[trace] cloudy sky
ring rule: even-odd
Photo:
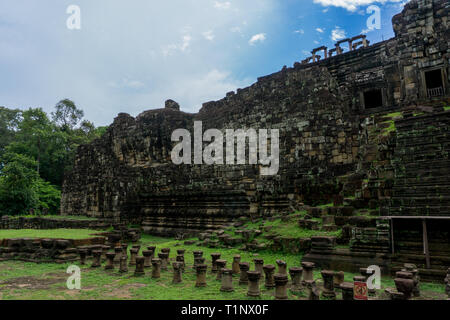
[[[257,77],[275,72],[309,56],[312,49],[321,45],[332,47],[336,40],[365,33],[373,43],[393,37],[391,17],[401,11],[403,0],[190,0],[69,0],[0,0],[0,105],[11,108],[41,107],[50,113],[59,99],[70,98],[85,111],[85,117],[98,125],[108,125],[119,112],[127,112],[134,116],[145,110],[163,107],[165,99],[173,99],[179,102],[183,111],[196,113],[204,102],[221,99],[229,91],[245,87],[256,81]],[[66,11],[71,4],[80,7],[81,29],[69,29],[66,22],[72,15]],[[381,21],[380,29],[368,30],[367,21],[373,12],[367,13],[367,8],[372,5],[380,7]]]

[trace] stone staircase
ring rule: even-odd
[[[393,163],[395,170],[395,176],[390,206],[390,216],[406,215],[441,216],[450,215],[450,111],[445,111],[428,115],[411,117],[396,121],[397,139]]]

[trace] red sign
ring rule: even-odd
[[[368,300],[368,290],[366,282],[354,282],[354,299],[357,300]]]

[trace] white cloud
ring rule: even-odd
[[[184,35],[183,38],[182,44],[180,48],[183,52],[187,50],[187,49],[190,45],[192,38],[190,35]]]
[[[175,44],[171,44],[163,46],[161,50],[164,57],[167,57],[173,55],[178,48],[179,47]]]
[[[322,28],[316,28],[316,31],[320,33],[323,33],[324,31],[324,29]]]
[[[199,75],[194,79],[183,79],[175,80],[176,90],[171,89],[170,92],[165,93],[165,97],[173,97],[177,102],[179,97],[183,97],[182,109],[188,112],[196,112],[200,109],[201,105],[199,101],[202,103],[225,97],[226,93],[246,86],[250,84],[252,80],[246,79],[241,81],[233,79],[230,72],[214,68]]]
[[[305,33],[303,29],[298,29],[300,30],[295,30],[294,33],[303,34]]]
[[[260,33],[258,34],[257,34],[251,37],[250,41],[249,39],[249,44],[252,45],[253,45],[257,42],[262,42],[266,40],[266,34],[264,33]]]
[[[230,28],[230,31],[233,33],[242,33],[241,28],[239,26],[235,26],[235,27]]]
[[[214,7],[220,9],[229,9],[231,7],[231,3],[229,1],[223,2],[221,2],[215,1]]]
[[[336,27],[333,31],[332,29],[331,38],[334,41],[338,41],[346,38],[346,34],[345,30],[341,29],[340,27],[336,26]]]
[[[173,44],[166,45],[162,47],[162,53],[164,57],[172,56],[174,54],[178,51],[181,52],[186,52],[188,49],[190,45],[192,38],[190,35],[183,35],[182,39],[180,44],[171,43]]]
[[[207,40],[212,41],[214,40],[215,36],[212,30],[208,30],[210,31],[206,31],[202,33],[203,37]]]
[[[401,2],[407,2],[403,0],[314,0],[314,3],[320,4],[327,7],[329,6],[340,7],[347,9],[349,11],[353,12],[357,10],[360,6],[365,6],[369,5],[373,3],[377,3],[384,4],[388,2],[392,2],[396,3]]]
[[[139,89],[143,88],[145,85],[144,83],[138,80],[131,80],[127,78],[124,78],[119,81],[120,82],[115,82],[113,81],[108,83],[109,86],[113,88],[122,88]]]
[[[135,116],[143,111],[163,107],[165,99],[173,99],[180,103],[181,110],[188,112],[197,112],[203,102],[220,99],[229,91],[248,86],[257,79],[253,72],[241,72],[243,63],[251,60],[251,54],[246,50],[237,50],[236,46],[248,46],[248,40],[254,34],[272,27],[275,22],[271,18],[278,4],[273,0],[260,0],[257,5],[253,2],[227,0],[232,4],[229,10],[220,10],[214,7],[214,0],[196,1],[174,0],[167,2],[141,1],[132,6],[121,0],[82,1],[82,30],[74,32],[65,27],[66,12],[59,6],[52,6],[52,0],[42,0],[37,3],[24,1],[0,2],[0,74],[4,75],[0,80],[0,104],[10,108],[41,107],[47,112],[52,112],[57,101],[66,98],[72,99],[85,113],[85,117],[98,125],[109,125],[118,113],[125,112]],[[229,31],[237,26],[242,29],[242,34]],[[210,38],[214,35],[214,47],[205,37]],[[257,31],[245,35],[247,29]],[[226,0],[216,0],[223,4]],[[154,14],[149,18],[150,11]]]

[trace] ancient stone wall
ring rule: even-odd
[[[76,261],[78,258],[77,246],[85,245],[91,245],[100,249],[104,243],[105,239],[104,237],[99,237],[80,240],[52,239],[32,239],[28,238],[6,239],[2,239],[0,242],[0,261],[5,260],[15,260],[33,262],[47,262],[66,263],[70,261]]]
[[[112,223],[108,223],[107,221],[93,220],[75,220],[55,218],[55,219],[39,217],[16,217],[2,216],[0,220],[0,229],[59,229],[63,228],[68,229],[84,229],[103,230],[111,227]]]
[[[61,206],[61,214],[80,215],[142,222],[146,231],[161,234],[175,234],[189,230],[195,232],[204,229],[212,229],[239,216],[267,215],[294,208],[298,202],[313,203],[329,200],[345,188],[340,178],[357,173],[365,178],[371,165],[365,156],[377,148],[364,133],[371,114],[415,104],[433,105],[449,101],[448,60],[449,56],[448,3],[442,0],[409,2],[402,13],[392,18],[396,38],[310,63],[295,63],[293,67],[259,79],[253,86],[228,93],[222,100],[205,103],[198,114],[181,113],[177,104],[170,100],[164,109],[147,111],[134,118],[126,114],[119,114],[104,136],[90,144],[79,148],[73,170],[66,175]],[[175,143],[171,143],[171,133],[178,128],[192,130],[194,121],[202,121],[204,131],[210,128],[224,129],[280,129],[280,166],[277,176],[261,176],[258,165],[172,165],[170,153]],[[430,84],[436,84],[436,73],[426,73],[435,70],[440,71],[442,87],[429,88]]]

